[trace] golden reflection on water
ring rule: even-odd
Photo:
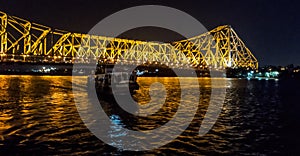
[[[50,127],[59,128],[63,127],[70,122],[68,121],[74,122],[71,117],[69,120],[61,120],[66,118],[66,114],[72,112],[73,116],[79,117],[77,116],[75,107],[69,107],[73,105],[71,86],[71,77],[47,76],[0,76],[0,84],[1,90],[0,96],[1,106],[3,111],[0,111],[0,127],[2,136],[7,137],[14,136],[25,136],[29,137],[35,133],[41,128],[40,131],[47,131]],[[31,130],[26,134],[21,131]],[[78,117],[77,119],[74,121],[78,121]]]
[[[115,149],[108,147],[96,138],[89,131],[82,122],[77,111],[74,101],[72,89],[72,77],[66,76],[0,76],[0,145],[4,146],[8,149],[14,149],[31,150],[30,148],[24,149],[20,147],[28,147],[37,146],[32,151],[39,151],[41,146],[46,146],[46,152],[50,151],[56,154],[68,153],[73,155],[80,154],[84,151],[90,154],[101,153],[109,151],[108,154],[118,154]],[[198,78],[199,84],[198,88],[200,92],[199,107],[193,121],[185,132],[171,143],[154,151],[149,151],[155,154],[168,153],[197,155],[202,152],[209,153],[213,151],[218,151],[212,154],[229,153],[236,151],[248,150],[252,144],[248,139],[256,137],[259,143],[264,144],[263,140],[273,135],[270,131],[265,131],[265,127],[275,123],[278,119],[275,105],[270,105],[269,98],[273,101],[278,101],[278,95],[275,88],[270,84],[264,84],[234,79],[225,79],[226,84],[214,87],[226,87],[226,98],[224,107],[217,122],[209,133],[202,137],[198,137],[198,132],[209,103],[212,84],[211,79],[205,78]],[[157,121],[144,123],[145,120],[138,120],[137,124],[143,129],[150,129],[156,127],[164,121],[168,121],[176,111],[178,104],[178,96],[180,93],[179,83],[177,78],[138,78],[138,82],[142,88],[133,96],[140,105],[146,105],[151,99],[149,92],[150,85],[155,82],[159,82],[165,85],[168,94],[167,103],[160,113],[155,114],[151,117]],[[87,93],[85,89],[86,85],[86,77],[81,77],[78,80],[79,87],[78,89],[82,91],[82,95]],[[183,89],[188,89],[194,86],[183,85]],[[266,88],[268,89],[269,93],[259,91]],[[187,96],[194,98],[192,94]],[[106,109],[112,109],[110,105]],[[260,127],[259,123],[265,123]],[[81,110],[90,109],[87,107]],[[184,78],[188,81],[189,78]]]
[[[76,109],[74,105],[71,80],[72,82],[72,77],[60,76],[0,76],[0,84],[1,90],[0,100],[2,104],[3,111],[0,112],[0,129],[2,134],[7,135],[21,135],[20,129],[31,128],[46,123],[43,129],[52,128],[58,129],[70,124],[81,122]],[[159,82],[165,85],[169,97],[167,105],[163,109],[164,113],[169,113],[170,119],[176,111],[180,99],[175,97],[180,97],[180,84],[178,78],[139,78],[138,82],[141,86],[141,90],[136,95],[138,103],[142,105],[147,103],[150,101],[149,90],[150,85],[155,82]],[[209,79],[204,78],[198,81],[202,83],[201,87],[210,87]],[[82,77],[79,83],[84,87],[86,84],[86,77]],[[67,114],[72,118],[65,119]],[[160,118],[159,119],[165,120],[169,118]],[[45,136],[40,136],[43,138],[49,134],[45,134]],[[10,128],[17,129],[11,131]],[[70,115],[71,111],[74,115]]]

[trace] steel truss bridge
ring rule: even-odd
[[[33,62],[68,63],[75,63],[103,62],[109,60],[116,63],[134,63],[138,64],[147,63],[158,63],[170,66],[184,67],[191,66],[200,68],[201,67],[226,68],[226,67],[235,68],[242,67],[254,69],[258,69],[258,61],[232,28],[227,25],[218,27],[210,31],[195,37],[170,43],[166,43],[150,42],[117,38],[92,35],[88,34],[75,33],[54,29],[13,16],[8,15],[4,12],[0,12],[0,38],[1,42],[0,57],[0,62]]]

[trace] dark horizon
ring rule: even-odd
[[[262,2],[257,0],[249,2],[232,1],[228,2],[218,1],[211,2],[207,1],[183,1],[186,3],[167,1],[140,1],[136,0],[132,1],[107,1],[103,2],[99,1],[90,1],[86,2],[82,0],[68,1],[37,1],[33,0],[23,1],[18,1],[14,0],[12,1],[0,2],[0,10],[10,15],[14,15],[27,20],[54,28],[75,32],[86,33],[97,23],[102,19],[111,14],[126,8],[141,5],[162,5],[172,7],[184,11],[197,19],[209,30],[221,25],[231,25],[236,32],[250,50],[259,61],[259,66],[271,65],[280,66],[285,66],[291,64],[300,65],[300,48],[296,39],[300,37],[299,20],[300,15],[298,11],[299,2],[293,0],[283,1],[268,1]],[[120,36],[144,40],[170,40],[179,38],[178,34],[166,30],[154,28],[146,28],[140,29],[138,28],[134,30],[126,32]]]

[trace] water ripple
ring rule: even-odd
[[[0,134],[0,154],[25,154],[70,155],[92,155],[96,154],[107,155],[217,155],[221,154],[236,155],[247,155],[276,154],[284,152],[286,146],[282,142],[282,130],[284,127],[282,116],[281,94],[278,85],[273,82],[251,81],[232,79],[226,79],[226,97],[221,114],[211,130],[205,135],[200,137],[198,133],[209,103],[211,94],[211,84],[210,79],[199,79],[200,86],[195,86],[183,85],[181,89],[187,90],[189,99],[196,98],[192,90],[196,88],[200,89],[201,96],[197,113],[187,129],[178,137],[170,143],[157,149],[144,152],[136,152],[122,151],[105,144],[94,136],[86,127],[81,120],[74,103],[72,88],[72,77],[22,76],[0,76]],[[180,99],[180,91],[177,78],[139,78],[139,82],[141,89],[132,97],[141,105],[146,105],[151,99],[149,92],[149,88],[152,83],[157,82],[161,82],[167,90],[167,98],[163,107],[149,116],[145,117],[140,117],[130,116],[113,106],[110,101],[101,101],[108,115],[120,115],[120,120],[119,124],[127,128],[135,130],[150,130],[159,127],[171,119],[177,110]],[[87,94],[85,84],[86,80],[83,76],[81,81],[76,82],[77,90],[82,92],[82,94]],[[149,107],[145,107],[149,111],[153,111],[157,109]],[[83,111],[90,108],[82,108]],[[167,136],[172,134],[161,134]],[[170,128],[179,128],[175,126]]]

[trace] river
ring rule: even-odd
[[[300,107],[299,103],[300,95],[300,80],[282,80],[276,81],[233,79],[222,78],[214,80],[224,82],[224,99],[221,99],[222,103],[221,111],[213,127],[203,136],[198,135],[199,130],[213,95],[212,90],[211,79],[205,78],[199,78],[200,90],[200,99],[198,99],[196,114],[191,114],[193,119],[178,137],[167,144],[157,148],[146,151],[125,151],[106,144],[95,136],[86,126],[79,115],[78,109],[84,114],[90,108],[77,108],[75,102],[71,76],[0,76],[0,155],[38,155],[42,154],[53,155],[88,155],[92,154],[103,155],[140,155],[144,154],[155,155],[206,155],[217,154],[240,155],[256,155],[265,154],[269,155],[280,154],[293,154],[300,153],[299,145],[300,131]],[[134,130],[151,130],[163,125],[174,116],[180,103],[180,95],[184,90],[194,88],[188,85],[179,90],[178,78],[147,78],[139,77],[140,90],[133,95],[133,99],[140,105],[144,105],[150,102],[149,86],[155,82],[159,82],[164,85],[167,97],[162,109],[147,118],[135,117],[117,108],[112,100],[99,97],[101,104],[108,116],[118,118],[118,124],[126,128]],[[77,77],[76,85],[83,95],[89,93],[85,89],[86,77]],[[160,95],[162,91],[157,85],[152,94]],[[198,98],[193,93],[188,92],[189,99]],[[160,135],[171,135],[169,132]]]

